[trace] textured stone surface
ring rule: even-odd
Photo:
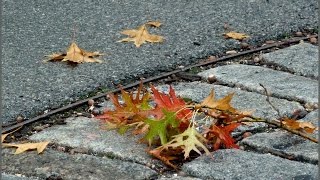
[[[74,180],[91,180],[114,179],[120,180],[135,179],[148,179],[157,177],[157,173],[145,166],[139,164],[101,157],[97,157],[90,155],[81,154],[71,155],[51,150],[45,150],[44,153],[39,155],[35,152],[29,152],[17,155],[13,155],[11,150],[5,149],[2,153],[2,161],[6,163],[2,167],[3,171],[14,174],[23,172],[24,175],[29,176],[35,176],[41,179],[58,179],[58,178]]]
[[[188,175],[197,177],[203,179],[209,179],[226,180],[237,179],[254,180],[258,179],[260,180],[283,179],[294,179],[299,177],[303,177],[307,179],[317,180],[318,167],[314,165],[283,159],[269,154],[260,154],[234,149],[227,149],[225,150],[219,150],[213,153],[213,160],[209,157],[204,155],[198,158],[191,162],[187,163],[183,165],[182,170]]]
[[[277,113],[270,105],[266,100],[266,96],[256,93],[248,92],[240,90],[236,88],[231,88],[223,86],[204,83],[198,82],[193,82],[191,83],[180,83],[173,86],[177,94],[183,97],[192,99],[193,101],[200,102],[209,95],[212,88],[214,89],[216,98],[219,99],[225,96],[230,93],[235,92],[235,93],[231,102],[232,105],[239,110],[250,111],[254,110],[252,115],[263,118],[268,119],[273,119],[277,118]],[[282,116],[290,116],[294,111],[299,109],[302,110],[303,108],[300,104],[296,102],[292,102],[282,99],[270,98],[270,100],[279,111]],[[253,123],[248,126],[240,126],[236,131],[241,132],[249,130],[260,129],[267,126],[263,123]],[[168,90],[168,86],[158,86],[159,90],[167,92]]]
[[[275,51],[261,55],[266,62],[272,63],[288,68],[288,69],[296,74],[305,76],[314,77],[318,77],[318,62],[319,64],[318,58],[319,56],[318,47],[308,43],[299,43],[299,44],[291,46],[290,47]]]
[[[318,144],[305,139],[299,136],[286,132],[284,130],[280,130],[275,132],[269,133],[259,133],[249,137],[242,140],[241,143],[243,145],[248,149],[253,149],[257,151],[275,153],[287,156],[296,160],[302,161],[310,163],[317,164],[318,162],[318,149],[319,145]],[[303,120],[311,122],[318,127],[318,109],[308,114]],[[318,131],[314,131],[316,132],[312,135],[314,138],[318,138]]]
[[[226,66],[221,66],[201,72],[198,75],[202,76],[203,78],[207,78],[208,76],[213,75],[221,82],[230,85],[235,85],[246,89],[251,91],[258,92],[264,94],[264,90],[259,84],[264,85],[268,90],[271,96],[304,102],[308,102],[314,104],[318,104],[318,82],[314,80],[304,77],[290,74],[290,73],[283,72],[257,66],[243,65],[224,65]]]
[[[48,140],[59,145],[71,147],[76,148],[83,148],[93,152],[94,153],[103,154],[110,157],[123,159],[124,160],[136,162],[143,164],[157,163],[158,162],[153,160],[145,151],[147,147],[146,145],[138,143],[138,138],[134,137],[130,134],[125,135],[121,135],[116,131],[102,130],[99,124],[100,120],[81,117],[76,118],[70,118],[66,120],[67,124],[68,125],[56,126],[48,129],[44,131],[38,133],[31,136],[30,139],[31,140],[39,141]]]
[[[30,177],[26,177],[22,175],[18,175],[18,174],[15,175],[3,173],[1,175],[1,180],[37,180],[40,178]]]

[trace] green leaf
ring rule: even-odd
[[[176,128],[178,127],[179,123],[180,122],[176,120],[176,117],[175,112],[170,112],[163,110],[164,116],[161,120],[147,119],[146,118],[145,124],[146,122],[149,126],[149,130],[145,137],[145,139],[147,139],[149,143],[149,145],[151,145],[153,140],[158,136],[160,138],[161,142],[162,145],[166,143],[167,143],[168,135],[168,126],[171,125],[171,127]]]

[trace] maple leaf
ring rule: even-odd
[[[163,113],[165,114],[164,118],[160,120],[147,119],[146,118],[145,123],[149,125],[149,130],[145,137],[148,141],[150,146],[151,146],[153,139],[158,136],[160,137],[161,143],[162,145],[166,143],[167,143],[168,131],[168,126],[170,126],[173,128],[177,127],[179,124],[179,123],[176,119],[175,113],[173,112],[166,112],[165,109]]]
[[[182,98],[178,98],[176,95],[174,90],[170,84],[169,89],[169,93],[168,95],[160,92],[152,85],[151,84],[151,88],[153,95],[153,100],[155,101],[156,105],[156,106],[153,112],[155,113],[154,115],[159,119],[161,119],[164,114],[163,113],[163,108],[167,111],[175,112],[177,113],[176,117],[183,122],[187,123],[187,127],[189,124],[189,120],[192,116],[192,112],[191,110],[186,108],[186,104],[184,100]]]
[[[37,150],[38,154],[42,153],[49,143],[49,141],[44,141],[46,142],[32,143],[17,144],[13,144],[3,143],[2,146],[5,147],[15,147],[17,148],[14,154],[19,154],[28,150],[38,149]]]
[[[237,39],[235,40],[241,40],[249,37],[251,37],[243,33],[239,33],[232,31],[224,34],[227,38]]]
[[[192,150],[193,150],[199,154],[201,155],[201,153],[198,147],[202,148],[206,153],[207,155],[211,155],[209,151],[206,147],[202,142],[205,142],[206,140],[201,134],[197,132],[197,131],[194,126],[189,126],[183,133],[173,136],[173,139],[162,147],[162,148],[166,149],[171,148],[177,148],[179,147],[183,149],[185,159],[188,158],[191,151]]]
[[[308,133],[312,133],[317,129],[312,123],[308,122],[293,120],[295,119],[284,118],[282,121],[283,124],[289,128],[293,130],[301,130],[299,131],[303,130]]]
[[[65,53],[54,53],[50,55],[45,56],[48,57],[48,61],[67,61],[75,63],[94,62],[101,63],[103,61],[93,58],[96,57],[104,55],[98,52],[89,52],[82,49],[78,47],[78,45],[74,42],[72,42],[68,49],[69,50]]]
[[[227,148],[239,148],[239,146],[235,144],[235,141],[230,134],[231,134],[232,131],[238,127],[241,123],[233,123],[225,126],[221,125],[211,125],[211,127],[204,132],[206,139],[207,139],[211,142],[213,142],[213,149],[215,150],[219,149],[222,144]]]
[[[110,129],[122,127],[121,132],[125,132],[127,128],[131,127],[130,126],[126,127],[123,127],[128,124],[132,124],[136,122],[142,121],[148,118],[149,114],[148,110],[152,108],[151,107],[148,102],[150,98],[150,93],[148,92],[144,92],[143,86],[141,82],[140,85],[135,96],[135,98],[133,92],[129,93],[129,92],[124,91],[122,87],[120,87],[121,95],[124,102],[122,105],[119,101],[118,96],[117,96],[113,94],[109,94],[110,99],[114,105],[115,109],[113,110],[105,110],[103,114],[99,116],[95,117],[99,119],[105,120],[107,125]]]
[[[233,113],[237,112],[235,108],[232,107],[230,103],[234,94],[235,93],[232,93],[228,95],[221,99],[217,100],[215,98],[214,90],[212,89],[208,97],[206,97],[200,105],[200,106],[204,107],[208,107],[214,109],[216,109],[224,111],[228,111],[232,113]]]
[[[125,38],[117,42],[128,42],[132,41],[137,46],[135,47],[139,47],[143,44],[147,42],[155,43],[156,42],[163,42],[163,38],[162,36],[149,34],[149,33],[147,30],[147,25],[150,25],[156,27],[158,27],[162,24],[159,22],[149,22],[145,24],[144,24],[137,29],[131,29],[122,31],[121,34],[123,34],[129,36],[128,38]]]

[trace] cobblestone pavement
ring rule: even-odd
[[[136,143],[136,138],[129,135],[122,136],[113,131],[101,130],[98,119],[82,117],[73,117],[66,120],[67,125],[57,125],[46,129],[29,137],[33,141],[39,141],[48,140],[55,144],[56,149],[46,149],[43,154],[39,155],[34,152],[29,152],[18,155],[12,155],[12,149],[3,149],[2,154],[3,170],[6,174],[1,175],[6,179],[93,179],[215,179],[257,179],[261,180],[286,179],[317,179],[318,159],[317,144],[279,129],[268,133],[266,125],[259,123],[240,126],[233,135],[240,134],[248,130],[254,134],[239,141],[240,149],[226,149],[213,152],[214,159],[203,155],[183,165],[180,173],[164,176],[155,170],[164,166],[161,162],[151,158],[144,150],[147,146]],[[229,92],[235,92],[232,104],[239,110],[255,110],[252,115],[268,119],[277,119],[277,113],[266,100],[263,89],[259,84],[263,84],[270,92],[270,100],[279,111],[282,116],[292,116],[295,111],[300,110],[306,112],[306,116],[302,120],[317,124],[318,118],[318,47],[307,43],[301,43],[290,47],[262,55],[262,60],[282,67],[286,72],[259,66],[236,64],[225,65],[203,71],[198,74],[204,79],[211,75],[216,77],[220,85],[216,85],[203,82],[179,83],[173,86],[180,96],[190,98],[195,101],[200,101],[209,94],[210,90],[214,88],[217,98],[224,96]],[[159,86],[158,89],[166,91],[168,86]],[[69,153],[62,152],[65,148],[69,149]],[[313,135],[318,137],[318,130]]]

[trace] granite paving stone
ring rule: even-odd
[[[258,117],[264,118],[268,120],[274,119],[278,118],[277,111],[273,110],[270,104],[266,100],[266,96],[257,93],[244,91],[237,88],[232,88],[224,86],[218,85],[209,84],[200,82],[193,82],[189,83],[179,83],[173,86],[177,94],[184,98],[189,98],[196,102],[200,102],[209,95],[211,89],[214,89],[216,98],[219,99],[225,96],[230,93],[234,92],[235,93],[232,99],[231,104],[236,108],[240,110],[247,111],[253,111],[252,115]],[[275,107],[279,109],[281,116],[290,116],[294,111],[299,110],[305,110],[299,103],[290,101],[283,99],[279,99],[270,97],[270,100]],[[243,125],[236,129],[235,134],[250,130],[257,130],[266,127],[266,124],[262,123],[253,123],[250,125]],[[164,86],[160,86],[157,88],[161,91],[167,92],[169,86],[165,85]]]
[[[246,149],[253,149],[256,151],[265,152],[263,153],[269,152],[273,152],[291,157],[297,160],[315,164],[319,163],[318,162],[318,149],[319,145],[318,144],[305,139],[301,137],[285,131],[283,130],[279,130],[271,133],[261,133],[255,134],[242,140],[240,144],[244,145]],[[318,128],[318,109],[308,114],[305,118],[302,119],[302,120],[313,123]],[[318,131],[315,131],[311,136],[318,139]]]
[[[18,174],[20,175],[16,174],[15,175],[9,174],[7,174],[2,172],[1,177],[2,180],[39,180],[39,178],[33,177],[26,177],[22,175]]]
[[[116,158],[128,161],[136,162],[141,164],[162,165],[157,161],[156,161],[150,156],[145,151],[147,147],[145,144],[138,143],[139,138],[134,137],[130,134],[120,135],[117,131],[113,130],[103,130],[100,123],[101,121],[97,119],[82,117],[76,117],[66,119],[67,125],[55,126],[47,129],[31,136],[29,139],[35,141],[42,141],[46,140],[50,141],[59,145],[66,146],[74,148],[78,148],[87,149],[93,153],[101,154],[105,155],[109,157]]]
[[[120,160],[103,157],[96,157],[91,155],[81,154],[70,155],[70,154],[60,152],[46,149],[43,153],[39,155],[35,152],[29,152],[17,155],[13,155],[11,149],[6,149],[2,151],[2,160],[6,162],[6,164],[2,166],[2,171],[14,174],[15,173],[22,173],[26,176],[35,176],[41,179],[57,179],[80,180],[92,180],[113,179],[121,180],[134,179],[148,179],[155,178],[159,175],[154,170],[142,165],[130,162],[125,162]]]
[[[219,82],[226,84],[230,86],[235,86],[243,88],[250,91],[258,92],[262,94],[266,94],[264,90],[259,84],[264,85],[268,90],[271,96],[282,98],[294,101],[299,101],[303,103],[309,103],[314,105],[318,105],[318,81],[308,78],[291,74],[290,73],[278,71],[264,67],[247,65],[233,64],[235,65],[229,65],[221,66],[214,68],[197,73],[205,79],[212,75],[216,77]]]
[[[304,178],[312,180],[316,180],[317,179],[318,170],[317,166],[311,164],[292,161],[268,154],[260,154],[252,152],[247,152],[242,150],[236,149],[225,149],[213,152],[213,158],[208,157],[210,156],[203,155],[196,159],[190,162],[186,163],[182,166],[182,170],[188,175],[199,178],[204,179],[227,180],[241,179],[242,180],[255,180],[257,179],[262,180],[285,179],[300,179]]]
[[[318,78],[318,63],[319,57],[318,46],[313,45],[308,43],[299,43],[299,44],[291,46],[287,48],[282,49],[261,55],[265,62],[272,63],[288,68],[291,71],[298,75],[301,75],[310,77],[314,77]]]

